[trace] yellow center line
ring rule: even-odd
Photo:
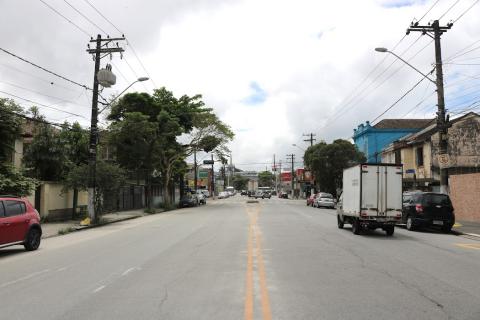
[[[474,243],[456,243],[457,246],[468,249],[480,250],[480,244]]]
[[[260,300],[263,320],[271,320],[272,318],[266,279],[266,274],[262,251],[262,236],[257,222],[260,209],[260,206],[251,207],[247,206],[246,211],[249,217],[248,238],[246,283],[245,304],[245,320],[253,320],[254,294],[254,245],[255,243],[255,257],[258,275],[260,291]]]

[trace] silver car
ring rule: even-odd
[[[319,193],[313,204],[313,206],[319,208],[323,207],[330,208],[335,208],[335,203],[334,198],[331,194],[327,193]]]

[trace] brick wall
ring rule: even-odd
[[[480,173],[475,173],[471,174],[453,175],[449,176],[450,191],[450,195],[455,211],[456,221],[473,221],[480,222]]]

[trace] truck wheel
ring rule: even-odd
[[[386,226],[384,229],[386,233],[387,236],[392,236],[394,233],[394,226]]]
[[[361,227],[360,222],[357,218],[353,218],[352,223],[352,231],[355,235],[359,235],[361,232]]]
[[[337,214],[337,225],[339,229],[343,229],[344,227],[344,222],[340,216],[341,215]]]
[[[415,228],[413,220],[411,216],[409,216],[407,217],[406,226],[407,230],[411,231],[415,230]]]

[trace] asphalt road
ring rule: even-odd
[[[397,227],[394,237],[386,237],[384,232],[377,231],[358,236],[351,234],[348,224],[344,230],[337,229],[334,210],[306,207],[303,201],[273,199],[247,204],[243,196],[211,202],[206,206],[150,216],[44,240],[37,252],[24,252],[21,247],[0,249],[0,319],[290,319],[480,319],[480,242],[437,232],[411,232]]]

